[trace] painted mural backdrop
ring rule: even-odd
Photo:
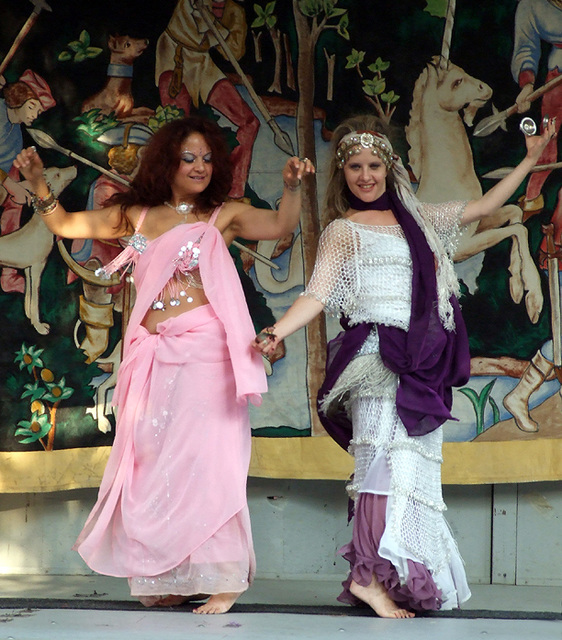
[[[236,171],[231,197],[273,208],[282,193],[281,169],[289,153],[311,158],[319,168],[316,179],[304,185],[302,221],[297,232],[279,241],[240,244],[232,248],[257,330],[272,323],[298,295],[311,274],[322,221],[321,205],[331,132],[341,119],[358,112],[374,113],[387,123],[421,201],[439,201],[476,198],[524,156],[524,141],[518,127],[524,113],[539,123],[546,114],[562,119],[562,3],[554,0],[507,0],[497,3],[437,0],[280,0],[257,2],[230,0],[161,0],[157,3],[51,0],[9,0],[3,3],[0,27],[0,167],[8,174],[0,189],[0,380],[0,443],[3,491],[17,491],[94,486],[98,481],[116,426],[110,400],[121,355],[121,337],[135,294],[128,280],[100,283],[94,271],[121,250],[120,244],[56,239],[31,212],[26,184],[11,163],[21,147],[35,143],[44,159],[49,181],[67,209],[97,208],[114,190],[125,189],[152,134],[167,121],[195,112],[217,120],[230,141]],[[445,428],[445,479],[454,482],[486,482],[560,478],[562,427],[560,388],[561,346],[559,276],[562,171],[555,141],[540,162],[543,166],[491,220],[468,227],[459,244],[455,262],[461,282],[463,312],[470,335],[472,374],[469,384],[455,393],[455,417]],[[336,321],[322,317],[286,341],[266,365],[270,388],[261,408],[251,410],[255,441],[252,473],[296,477],[345,477],[351,468],[348,457],[323,435],[313,405],[322,376],[326,342],[338,329]]]

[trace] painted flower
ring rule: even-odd
[[[45,349],[38,349],[34,346],[27,348],[24,342],[17,353],[14,362],[19,364],[19,369],[27,368],[28,372],[31,373],[35,367],[43,367],[43,363],[40,356]]]
[[[43,397],[43,399],[50,402],[57,403],[61,401],[69,398],[73,395],[74,391],[72,388],[66,386],[64,377],[62,377],[58,383],[52,382],[45,382],[45,386],[47,387],[47,391]]]
[[[18,428],[15,432],[15,436],[25,436],[23,440],[20,441],[21,444],[26,444],[35,442],[47,435],[52,427],[47,414],[39,414],[37,411],[32,414],[30,421],[23,420],[18,423]]]

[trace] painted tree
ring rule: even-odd
[[[31,415],[29,420],[20,420],[15,431],[15,436],[22,437],[21,444],[39,442],[45,451],[53,451],[55,441],[57,410],[61,402],[70,398],[75,390],[67,386],[64,375],[57,383],[53,371],[44,365],[41,355],[44,349],[39,349],[34,346],[28,347],[23,343],[14,361],[21,369],[26,369],[33,378],[33,382],[25,384],[20,398],[29,400],[29,410]],[[44,437],[48,437],[45,443]]]
[[[363,84],[362,88],[367,100],[374,108],[377,114],[384,122],[389,123],[396,108],[395,104],[399,99],[399,97],[393,90],[387,91],[386,80],[382,74],[390,68],[390,62],[384,61],[379,57],[371,64],[367,68],[373,75],[372,79],[365,76],[361,66],[365,58],[365,52],[352,49],[352,53],[347,58],[346,69],[356,69],[361,79]]]
[[[282,44],[281,33],[277,26],[277,18],[274,13],[276,1],[268,2],[264,7],[254,3],[254,9],[257,16],[254,20],[251,25],[252,30],[259,29],[265,27],[271,37],[274,48],[275,55],[274,72],[274,79],[267,91],[281,94],[281,74],[282,52]],[[254,43],[257,39],[254,35]]]
[[[338,0],[293,0],[293,10],[298,43],[297,82],[299,96],[296,125],[297,131],[297,143],[300,157],[309,157],[316,166],[316,155],[314,130],[315,64],[315,56],[317,44],[322,33],[327,30],[335,30],[342,38],[349,39],[347,10],[337,7]],[[317,417],[315,402],[317,391],[323,378],[326,343],[326,328],[323,316],[319,316],[306,327],[306,338],[308,355],[307,364],[307,379],[311,421],[313,435],[324,432]],[[309,180],[303,186],[301,227],[303,254],[304,276],[305,282],[309,281],[313,271],[318,239],[321,230],[317,199],[317,186],[315,181]]]

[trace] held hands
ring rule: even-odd
[[[262,354],[267,356],[274,352],[280,341],[280,339],[274,334],[274,327],[269,327],[264,329],[259,333],[256,336],[252,342],[251,347]]]
[[[543,131],[541,135],[525,136],[525,141],[527,149],[526,157],[533,161],[533,164],[536,164],[544,149],[553,137],[557,136],[556,129],[556,118],[551,118],[545,117],[543,124]]]
[[[37,152],[35,147],[31,146],[22,150],[16,157],[13,164],[30,183],[32,186],[43,178],[43,172],[44,166],[42,161]]]
[[[282,173],[284,185],[288,190],[293,191],[297,190],[300,186],[301,181],[303,177],[315,173],[315,168],[311,161],[307,158],[292,157],[287,162]]]

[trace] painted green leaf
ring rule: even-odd
[[[442,18],[446,17],[448,5],[449,0],[426,0],[426,7],[424,10],[433,16]]]
[[[387,62],[383,61],[379,56],[376,61],[367,68],[373,73],[377,73],[388,70],[390,66],[390,62]]]
[[[103,50],[101,48],[97,47],[88,47],[85,51],[87,57],[90,58],[94,58],[101,54]]]
[[[257,16],[251,25],[251,28],[259,28],[264,26],[266,16],[264,11],[262,7],[258,4],[254,4],[254,9]]]
[[[489,397],[489,401],[492,408],[493,416],[493,424],[496,424],[500,419],[500,411],[498,406],[493,397]]]
[[[367,79],[363,81],[363,90],[367,95],[371,96],[375,96],[379,95],[384,92],[386,84],[386,80],[376,78],[371,80]]]
[[[28,384],[24,385],[24,390],[19,398],[23,399],[29,397],[33,401],[42,398],[45,394],[45,389],[41,386],[40,388],[38,380],[32,384]]]
[[[362,63],[364,59],[365,55],[365,51],[359,51],[353,48],[352,51],[346,58],[347,62],[346,68],[352,68]]]
[[[393,104],[399,100],[399,96],[393,91],[388,91],[390,92],[384,93],[381,96],[381,100],[386,103],[389,104]]]

